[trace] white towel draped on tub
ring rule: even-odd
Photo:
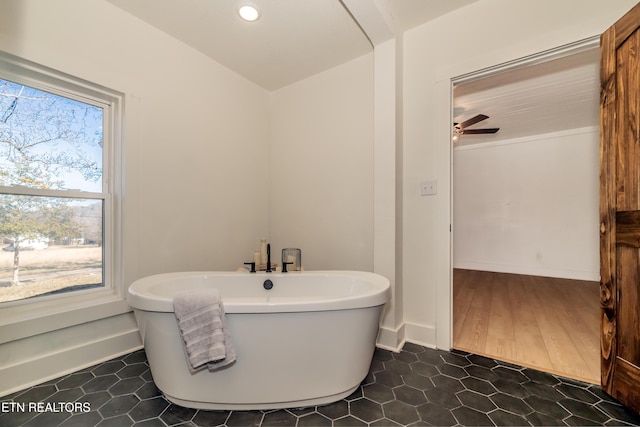
[[[192,373],[206,365],[211,370],[225,366],[236,360],[236,353],[227,327],[223,305],[218,289],[208,289],[206,290],[184,291],[176,293],[173,301],[175,313],[187,355],[188,364]]]

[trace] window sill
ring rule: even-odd
[[[101,289],[89,291],[81,295],[63,296],[56,298],[48,298],[35,302],[31,301],[27,304],[16,304],[0,308],[0,344],[89,322],[129,312],[131,308],[127,303],[125,299],[110,290]]]

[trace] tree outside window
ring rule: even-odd
[[[103,286],[103,214],[105,197],[103,191],[103,133],[104,111],[97,103],[85,102],[71,95],[55,93],[0,78],[0,247],[0,302],[12,301],[35,296]]]

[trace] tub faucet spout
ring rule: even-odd
[[[268,273],[272,272],[271,268],[270,253],[270,244],[267,244],[267,261],[266,272]]]
[[[286,273],[288,272],[287,267],[287,265],[291,265],[295,263],[293,262],[287,262],[283,261],[282,264],[282,273]]]

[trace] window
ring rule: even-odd
[[[94,293],[96,297],[121,294],[115,272],[119,263],[115,256],[118,239],[119,218],[116,209],[120,181],[118,160],[120,151],[119,133],[122,107],[122,95],[107,89],[2,53],[0,57],[0,249],[0,308],[71,298]]]

